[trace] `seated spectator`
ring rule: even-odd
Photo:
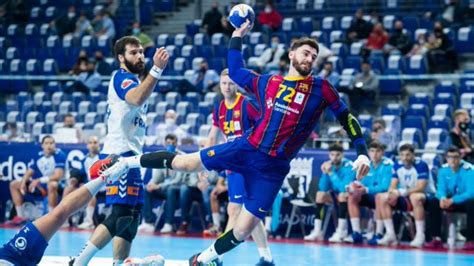
[[[424,204],[427,198],[433,196],[436,192],[433,181],[431,177],[428,165],[423,161],[415,157],[414,147],[410,144],[404,144],[399,149],[399,154],[400,160],[395,162],[392,180],[390,187],[387,193],[378,194],[376,204],[380,204],[382,211],[382,217],[386,231],[383,238],[377,240],[377,244],[386,246],[398,244],[393,223],[392,212],[393,208],[406,212],[413,212],[415,220],[416,230],[416,234],[409,246],[419,248],[423,246],[425,242],[425,213]]]
[[[145,51],[147,48],[151,48],[155,46],[155,45],[151,37],[145,33],[141,31],[140,25],[138,22],[134,22],[132,26],[132,34],[139,39],[142,46]]]
[[[355,178],[355,173],[352,169],[352,161],[345,158],[342,146],[334,144],[329,147],[329,161],[324,162],[321,166],[322,175],[319,184],[319,190],[316,195],[316,217],[314,223],[314,228],[309,235],[305,236],[304,240],[308,241],[323,240],[324,236],[322,231],[322,218],[320,217],[321,211],[326,203],[332,202],[331,193],[332,192],[336,194],[337,202],[334,204],[338,204],[338,219],[337,228],[335,232],[329,240],[331,242],[341,242],[347,237],[348,233],[347,219],[348,213],[348,204],[347,206],[348,195],[346,191],[346,186],[350,184]]]
[[[373,26],[370,22],[368,22],[363,18],[364,14],[362,9],[358,9],[356,12],[351,24],[347,31],[347,36],[346,34],[347,42],[350,44],[357,41],[368,38]]]
[[[371,241],[375,241],[382,238],[384,228],[382,219],[381,208],[376,208],[376,196],[380,193],[387,192],[391,182],[393,166],[393,161],[384,156],[385,149],[385,145],[376,140],[369,143],[369,155],[371,163],[369,174],[363,179],[361,183],[354,181],[349,186],[349,195],[348,206],[352,230],[352,237],[355,244],[362,243],[363,239],[360,223],[360,207],[367,207],[375,210],[376,228],[376,233]]]
[[[67,186],[64,188],[63,197],[71,193],[77,189],[84,184],[90,181],[90,177],[89,170],[92,165],[95,161],[99,160],[100,144],[98,137],[92,135],[87,141],[87,147],[88,153],[84,159],[80,163],[76,165],[74,162],[70,164],[70,174]],[[84,220],[78,227],[80,229],[94,229],[93,215],[95,210],[96,203],[96,199],[94,196],[90,201],[86,209]],[[103,188],[103,192],[105,192],[105,188]]]
[[[454,121],[455,125],[451,130],[449,134],[449,138],[447,139],[448,143],[448,147],[452,145],[458,148],[460,151],[462,159],[474,164],[474,148],[471,140],[468,133],[470,119],[469,114],[466,109],[459,109],[454,112]]]
[[[218,2],[213,2],[210,10],[206,12],[203,18],[202,22],[202,26],[206,31],[206,33],[210,36],[211,36],[215,33],[221,33],[223,32],[222,23],[223,14],[219,11],[218,6]]]
[[[460,26],[464,25],[465,19],[467,18],[468,12],[464,6],[460,4],[458,0],[448,0],[444,1],[445,5],[440,13],[432,12],[434,11],[429,11],[424,14],[425,19],[430,20],[440,20],[446,26],[450,26],[455,28],[459,28]]]
[[[82,11],[80,14],[79,18],[77,20],[75,27],[74,33],[74,37],[79,38],[80,38],[86,35],[92,35],[93,31],[92,24],[91,26],[91,21],[89,20],[85,11]]]
[[[387,43],[389,39],[388,33],[385,30],[382,23],[377,23],[373,28],[373,29],[368,38],[365,48],[371,51],[375,50],[379,51],[383,50],[384,47]]]
[[[211,91],[213,91],[213,87],[217,85],[219,82],[219,74],[214,70],[209,68],[207,61],[203,60],[200,65],[199,70],[195,73],[191,82],[197,92],[205,93]]]
[[[397,143],[396,142],[396,138],[394,134],[390,132],[387,132],[386,127],[385,121],[381,118],[377,119],[375,119],[372,124],[372,130],[370,135],[371,139],[372,140],[376,140],[380,142],[385,146],[384,150],[391,152],[392,151],[396,148]]]
[[[76,125],[75,117],[71,114],[69,113],[64,116],[63,121],[63,127],[57,128],[56,133],[56,138],[58,138],[58,142],[67,143],[76,143],[80,142],[82,136],[82,132],[81,129],[75,127]]]
[[[114,38],[116,33],[115,28],[113,21],[110,17],[110,13],[104,10],[101,10],[96,16],[93,21],[95,36],[98,37],[103,36],[107,36],[107,38],[112,39]]]
[[[430,45],[433,45],[429,43],[425,34],[423,33],[422,33],[418,35],[416,42],[411,49],[411,50],[404,56],[408,58],[414,55],[422,55],[426,54],[429,49]]]
[[[457,69],[458,67],[457,55],[454,49],[453,44],[449,38],[444,32],[444,29],[442,23],[438,21],[439,22],[435,22],[432,35],[431,34],[430,38],[435,40],[430,41],[429,39],[430,44],[428,52],[428,60],[431,72],[448,71],[452,71]]]
[[[9,142],[23,142],[27,141],[22,132],[19,132],[16,122],[7,122],[4,126],[3,130],[4,134],[0,135],[0,141]]]
[[[177,125],[177,113],[173,110],[171,109],[166,111],[165,116],[165,123],[162,123],[158,124],[156,129],[157,135],[157,140],[156,144],[160,145],[164,145],[167,143],[163,142],[163,141],[168,134],[172,134],[177,136],[178,140],[180,141],[179,144],[181,144],[181,140],[187,137],[188,134],[182,129]]]
[[[57,30],[57,33],[61,36],[63,36],[67,34],[71,34],[75,32],[76,26],[77,20],[78,22],[78,17],[76,13],[75,6],[71,5],[68,9],[68,12],[62,16],[55,20],[54,24]]]
[[[404,32],[403,24],[401,20],[397,20],[394,25],[394,30],[389,39],[388,44],[387,46],[386,44],[385,50],[387,53],[391,53],[393,51],[397,51],[404,55],[408,53],[411,49],[412,47],[412,43],[410,38],[406,32]]]
[[[76,79],[72,85],[63,90],[67,93],[77,92],[81,92],[88,96],[91,91],[96,90],[100,85],[102,80],[101,75],[97,72],[96,68],[96,64],[94,61],[82,60],[80,62],[79,68],[81,72],[77,75]]]
[[[78,75],[82,72],[84,71],[84,66],[82,65],[85,60],[86,65],[87,64],[89,59],[88,58],[87,52],[85,50],[81,50],[76,61],[76,62],[72,68],[68,73],[68,74],[73,75]]]
[[[176,233],[178,235],[183,235],[187,234],[191,220],[191,210],[192,204],[195,200],[203,205],[203,194],[197,185],[199,181],[198,173],[184,173],[183,176],[183,182],[181,185],[179,195],[180,207],[182,216],[181,223]]]
[[[460,150],[453,146],[446,153],[446,164],[442,166],[438,173],[437,184],[437,192],[436,197],[427,198],[426,208],[429,213],[430,219],[427,219],[427,235],[432,240],[424,246],[431,248],[442,248],[443,246],[441,239],[441,227],[443,223],[442,210],[449,213],[456,212],[467,213],[467,220],[466,241],[464,245],[464,250],[474,250],[474,227],[471,225],[474,224],[474,169],[472,165],[462,159]],[[448,237],[448,247],[454,248],[456,237],[456,233]]]
[[[377,74],[371,69],[371,65],[367,62],[363,62],[361,65],[361,72],[356,75],[354,79],[354,89],[352,93],[354,95],[360,99],[365,99],[376,100],[378,96],[379,92],[379,79]],[[353,102],[355,107],[359,101],[355,100]]]
[[[144,201],[143,212],[144,220],[137,230],[144,232],[154,232],[155,228],[153,221],[154,217],[152,212],[154,199],[163,200],[167,200],[169,188],[179,183],[178,175],[175,171],[168,169],[153,169],[151,178],[144,191]],[[172,222],[176,205],[172,198],[170,203],[166,203],[165,212],[165,225],[162,230],[162,233],[167,233],[172,231]],[[179,153],[183,153],[176,149],[177,145],[177,138],[174,134],[169,134],[164,137],[166,150]]]
[[[283,19],[282,15],[275,9],[272,1],[270,0],[266,0],[265,2],[265,6],[263,12],[260,12],[258,16],[258,21],[261,26],[262,26],[262,30],[268,34],[272,32],[277,31],[281,27]]]
[[[212,221],[209,225],[207,229],[202,232],[206,236],[215,236],[219,235],[222,231],[221,223],[222,221],[222,216],[220,212],[221,201],[228,201],[227,186],[224,178],[219,176],[214,172],[206,172],[208,171],[199,173],[200,182],[197,184],[201,191],[203,191],[204,203],[209,209],[211,215]],[[215,177],[218,180],[214,180]]]
[[[283,44],[280,43],[279,37],[275,36],[273,36],[271,40],[271,42],[270,47],[266,48],[263,52],[259,57],[258,63],[258,67],[262,68],[269,69],[277,68],[278,66],[279,61],[281,57],[285,52],[285,48]]]
[[[27,219],[23,210],[24,197],[27,195],[34,197],[48,197],[48,211],[51,211],[58,203],[59,182],[63,179],[65,166],[66,156],[62,151],[56,148],[55,139],[51,136],[48,135],[42,138],[41,143],[42,151],[38,152],[30,163],[26,172],[22,179],[23,180],[13,180],[10,184],[10,191],[12,199],[16,212],[16,217],[13,218],[12,223],[18,225],[24,223]]]
[[[330,56],[334,55],[334,54],[324,43],[320,42],[319,42],[319,38],[315,37],[314,38],[317,43],[318,41],[318,45],[319,49],[318,55],[313,65],[313,68],[320,69],[320,68],[327,60]]]
[[[323,78],[328,80],[333,86],[337,88],[339,84],[340,79],[340,75],[335,71],[333,70],[333,66],[332,62],[328,62],[324,63],[324,66],[320,73],[317,75]]]

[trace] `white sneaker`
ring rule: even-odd
[[[149,223],[145,223],[145,222],[139,225],[138,230],[139,232],[152,233],[155,231],[155,227],[154,224]]]
[[[322,234],[320,230],[312,230],[310,234],[305,236],[304,239],[306,241],[320,241],[324,240],[324,236]]]
[[[353,237],[351,236],[353,235],[350,235],[346,236],[343,240],[343,242],[348,243],[353,243],[354,241]]]
[[[336,230],[336,232],[329,238],[329,242],[334,243],[342,243],[347,236],[348,236],[347,233],[341,233],[340,231]]]
[[[457,232],[456,236],[456,240],[461,242],[465,242],[466,240],[466,239],[461,233]]]
[[[152,256],[148,256],[143,259],[146,264],[146,265],[151,266],[164,266],[165,264],[165,260],[163,256],[159,255],[150,255]]]
[[[167,223],[166,222],[160,231],[160,233],[164,234],[167,233],[171,233],[173,232],[173,228],[171,224]]]
[[[394,245],[398,245],[398,242],[396,236],[394,235],[385,234],[383,238],[377,241],[378,246],[379,245],[386,246]]]
[[[455,249],[456,245],[456,239],[452,237],[448,238],[447,241],[448,249],[452,250]]]
[[[77,226],[79,230],[80,229],[86,230],[89,229],[93,229],[95,228],[94,224],[87,221],[84,221],[84,222]]]
[[[102,176],[109,184],[115,182],[115,181],[123,176],[128,173],[129,169],[128,163],[121,157],[112,157],[112,159],[109,165],[104,164],[103,167],[104,168],[101,174]],[[116,155],[111,155],[108,157],[114,156],[118,156]],[[108,158],[104,159],[105,160]]]
[[[422,248],[425,242],[425,236],[424,234],[422,235],[415,235],[415,238],[411,241],[409,245],[412,247],[417,248]]]

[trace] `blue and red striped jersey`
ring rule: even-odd
[[[260,75],[243,67],[242,53],[235,49],[229,49],[228,56],[229,73],[232,80],[236,82],[239,86],[256,95],[259,105],[261,117],[252,130],[247,132],[246,136],[251,145],[270,156],[288,159],[294,158],[314,128],[324,110],[328,107],[337,116],[347,108],[344,102],[339,98],[339,94],[328,81],[319,77],[311,76],[304,78],[294,78],[268,74]]]
[[[225,135],[227,139],[244,135],[244,132],[248,130],[254,126],[259,117],[259,114],[256,108],[247,100],[243,94],[237,93],[237,97],[234,103],[230,106],[225,103],[225,100],[221,100],[220,102],[215,104],[213,112],[213,125],[221,129],[221,130]]]

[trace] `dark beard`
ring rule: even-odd
[[[312,67],[309,67],[308,70],[306,70],[302,69],[299,62],[298,63],[296,59],[292,61],[292,65],[301,76],[305,76],[305,77],[309,75],[312,71]]]
[[[141,62],[134,64],[133,64],[129,61],[126,58],[124,62],[124,63],[127,68],[131,73],[136,74],[142,74],[145,68],[145,64]]]

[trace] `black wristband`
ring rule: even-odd
[[[230,39],[229,46],[229,50],[231,49],[235,49],[241,51],[242,49],[242,44],[243,42],[241,37],[233,37]]]

